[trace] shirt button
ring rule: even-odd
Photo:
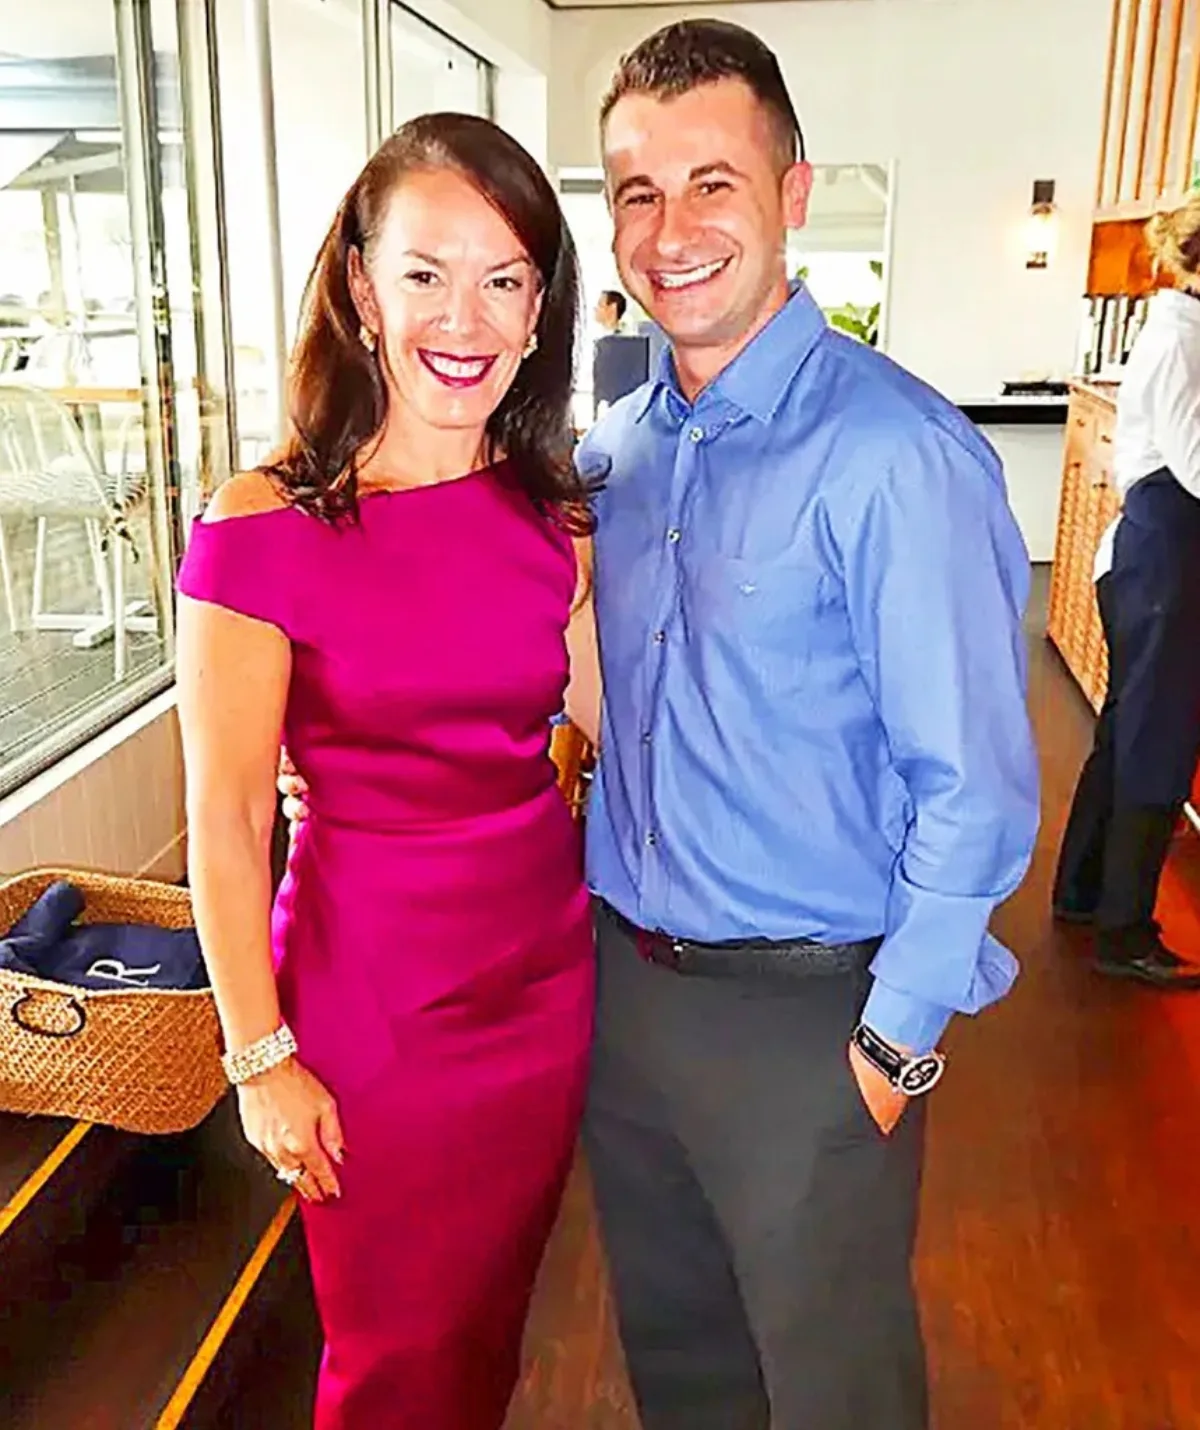
[[[652,741],[652,733],[648,730],[643,732],[641,738],[643,745],[650,745]]]
[[[653,642],[657,645],[661,645],[665,643],[666,635],[665,631],[661,630],[656,630],[653,635]]]
[[[672,544],[677,544],[681,539],[681,530],[677,528],[672,528],[668,530],[667,537],[668,541]]]
[[[647,833],[645,840],[647,847],[654,847],[657,842],[657,835],[652,831]]]
[[[705,435],[703,427],[695,426],[690,429],[689,436],[690,440],[694,443],[698,443],[702,441]]]

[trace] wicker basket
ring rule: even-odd
[[[192,1128],[208,1114],[228,1088],[221,1065],[219,1028],[212,991],[87,990],[0,969],[0,1110],[28,1114],[65,1116],[142,1133],[172,1133]],[[188,891],[171,885],[57,869],[39,869],[0,883],[0,932],[12,926],[53,882],[66,879],[82,891],[86,902],[81,921],[148,925],[164,928],[188,928],[194,923]]]

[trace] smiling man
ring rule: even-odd
[[[1029,569],[994,452],[954,407],[882,356],[830,330],[808,292],[787,282],[785,231],[803,224],[811,182],[795,113],[773,54],[750,32],[720,21],[686,21],[659,31],[623,60],[602,110],[603,151],[621,280],[672,341],[654,380],[609,411],[580,449],[580,468],[607,483],[597,502],[596,594],[605,682],[601,764],[588,820],[589,880],[596,896],[600,998],[586,1141],[627,1358],[645,1430],[917,1430],[927,1425],[924,1360],[910,1274],[922,1155],[923,1096],[944,1071],[937,1043],[954,1013],[975,1013],[1007,992],[1016,964],[987,933],[991,910],[1023,877],[1038,821],[1036,764],[1025,707],[1022,620]]]

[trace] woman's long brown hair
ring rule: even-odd
[[[292,355],[288,383],[289,432],[283,446],[264,467],[296,506],[331,522],[357,516],[359,455],[382,430],[389,399],[378,357],[363,346],[348,277],[351,251],[356,250],[367,262],[394,189],[413,171],[451,168],[473,184],[505,218],[533,261],[544,295],[536,331],[537,349],[524,362],[486,429],[488,463],[504,454],[515,477],[533,501],[579,535],[590,529],[586,489],[572,462],[571,396],[579,309],[579,277],[575,249],[555,193],[539,166],[520,144],[493,123],[475,116],[440,112],[411,120],[384,142],[345,195],[316,260],[306,288],[299,334]]]

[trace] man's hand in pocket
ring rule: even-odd
[[[852,1044],[848,1050],[849,1060],[864,1101],[874,1121],[885,1135],[890,1135],[899,1122],[906,1108],[908,1096],[893,1087],[883,1073],[871,1064],[858,1048]]]

